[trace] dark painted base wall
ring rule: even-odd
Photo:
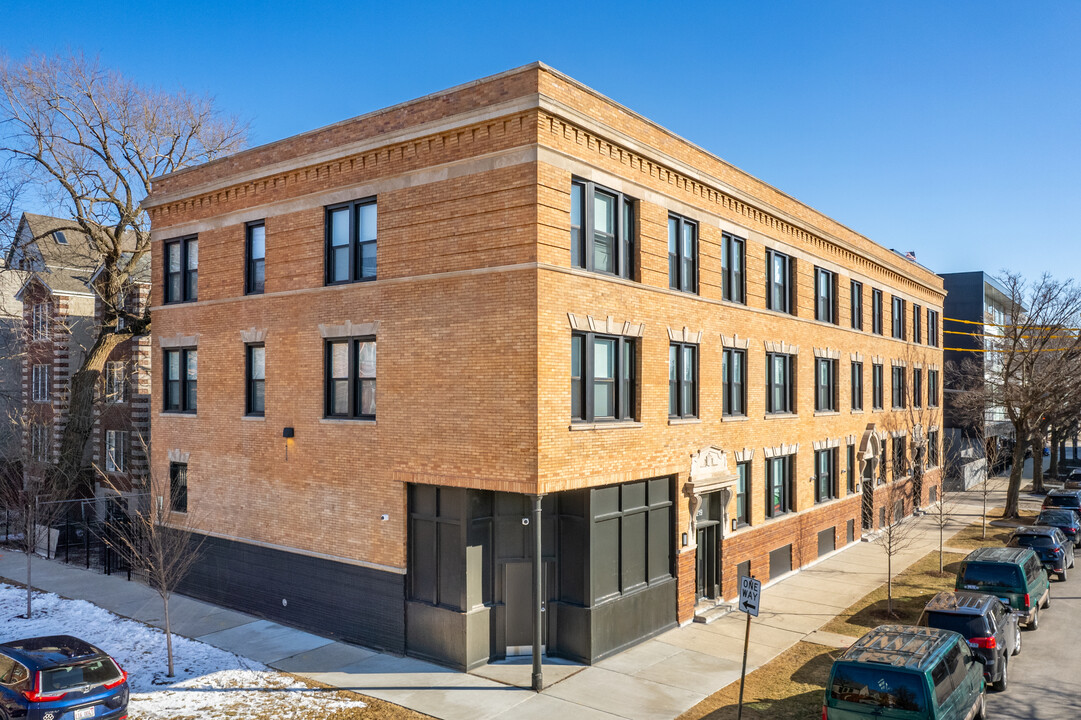
[[[201,555],[178,591],[194,597],[325,636],[397,653],[405,652],[405,624],[404,575],[347,564],[208,536],[202,546]]]

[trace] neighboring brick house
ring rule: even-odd
[[[85,234],[71,229],[71,221],[25,213],[6,261],[24,278],[14,299],[22,304],[21,347],[23,460],[29,470],[37,463],[56,463],[61,434],[67,421],[70,376],[78,369],[104,318],[104,305],[92,288],[101,259]],[[100,491],[111,484],[124,491],[147,472],[142,442],[148,442],[149,338],[144,336],[124,342],[110,354],[101,383],[101,402],[96,404],[93,442],[87,447],[87,460],[106,473],[111,479],[105,483],[96,471],[84,478]],[[145,306],[149,293],[149,259],[133,272],[133,290],[125,301],[131,309]]]
[[[590,663],[690,619],[735,593],[740,573],[774,579],[852,541],[896,515],[884,506],[891,483],[918,488],[915,504],[932,503],[938,488],[941,279],[554,70],[534,64],[159,178],[146,202],[153,229],[153,361],[165,369],[152,388],[153,476],[170,482],[157,491],[208,535],[187,592],[301,627],[466,668],[522,651],[531,644],[531,562],[543,556],[544,642],[548,652]],[[543,538],[540,549],[532,541],[538,495]]]

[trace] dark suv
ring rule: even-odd
[[[1045,497],[1042,506],[1042,510],[1055,509],[1070,509],[1081,515],[1081,490],[1056,490],[1048,493]]]
[[[984,665],[984,677],[1000,691],[1005,690],[1008,683],[1008,657],[1019,654],[1021,647],[1021,634],[1017,618],[998,598],[984,593],[962,592],[939,592],[926,606],[916,625],[958,632],[964,637],[972,652]]]
[[[1067,569],[1074,567],[1074,546],[1057,527],[1037,526],[1021,527],[1015,529],[1006,547],[1022,547],[1029,548],[1036,552],[1042,565],[1049,573],[1054,572],[1059,576],[1060,581],[1065,581],[1067,577]]]
[[[1034,525],[1055,527],[1062,531],[1065,536],[1074,542],[1075,547],[1081,546],[1081,516],[1069,509],[1050,509],[1041,511],[1035,520]]]

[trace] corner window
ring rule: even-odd
[[[746,412],[746,387],[745,383],[746,369],[746,351],[732,348],[725,348],[722,357],[722,366],[723,416],[744,416]]]
[[[892,337],[896,339],[905,339],[905,300],[896,296],[892,296],[892,313],[891,317],[892,325]]]
[[[852,329],[863,330],[863,288],[862,283],[853,280],[850,285],[851,293],[851,300],[850,304],[851,316],[851,325]]]
[[[325,363],[325,417],[348,418],[374,420],[376,416],[376,339],[371,337],[327,341]]]
[[[820,268],[815,268],[815,318],[820,321],[837,324],[836,304],[836,276],[833,272]]]
[[[854,411],[863,411],[863,363],[854,361],[851,365],[851,409]]]
[[[105,468],[107,472],[121,473],[126,471],[127,467],[128,441],[128,431],[107,430],[105,444]]]
[[[836,480],[837,450],[833,448],[815,452],[815,503],[820,503],[838,497],[838,492]]]
[[[792,487],[792,478],[795,455],[766,458],[766,517],[771,518],[779,516],[794,510]]]
[[[905,385],[905,368],[896,366],[892,368],[891,388],[892,394],[892,405],[893,409],[903,409],[905,405],[906,390]]]
[[[49,401],[49,366],[44,364],[33,365],[31,370],[32,392],[32,401],[38,403],[44,403]]]
[[[698,364],[698,346],[692,344],[674,343],[670,345],[669,362],[669,416],[675,418],[697,418],[698,393],[697,386]]]
[[[914,367],[912,381],[913,381],[912,390],[912,402],[914,407],[919,408],[923,407],[923,375],[922,370]]]
[[[794,261],[788,256],[767,248],[766,255],[767,281],[766,296],[766,305],[768,309],[786,313],[795,314],[794,281]]]
[[[918,344],[922,342],[922,311],[921,306],[917,304],[913,304],[912,312],[913,318],[913,342]]]
[[[668,225],[669,260],[669,272],[670,288],[690,293],[697,293],[698,223],[675,214],[669,214]]]
[[[584,422],[596,422],[634,419],[635,367],[635,347],[633,339],[620,336],[609,336],[590,333],[574,333],[572,337],[572,420]]]
[[[722,276],[722,296],[724,300],[740,303],[745,303],[745,241],[741,238],[725,233],[722,235],[721,252]]]
[[[124,362],[120,361],[110,361],[106,363],[105,370],[104,398],[107,402],[114,403],[123,403],[127,401],[126,367]]]
[[[883,365],[879,364],[872,364],[873,385],[872,400],[874,410],[879,410],[883,409],[884,393],[883,383],[884,379]]]
[[[265,345],[261,344],[246,345],[246,414],[252,416],[263,416],[265,412]]]
[[[939,315],[937,311],[931,310],[930,309],[926,312],[928,313],[927,324],[927,341],[929,345],[936,347],[939,345],[938,323],[939,319]]]
[[[245,294],[259,294],[264,292],[265,282],[265,226],[264,221],[249,223],[246,227],[246,251]]]
[[[196,236],[166,242],[164,246],[165,254],[165,276],[164,303],[188,302],[197,300],[198,274],[198,242]]]
[[[787,354],[773,353],[766,353],[766,367],[767,371],[766,384],[767,395],[766,399],[767,413],[795,413],[795,356]]]
[[[326,285],[375,280],[377,275],[377,207],[375,198],[360,200],[327,207],[325,219],[326,251],[326,275]]]
[[[170,463],[169,471],[170,483],[170,510],[174,512],[186,513],[188,509],[188,467],[186,463],[175,463]]]
[[[832,359],[816,358],[815,405],[815,411],[837,411],[837,361]]]
[[[571,261],[573,266],[591,271],[633,279],[634,221],[634,201],[620,193],[584,180],[573,180],[571,192]]]
[[[883,295],[881,290],[876,289],[872,289],[872,332],[879,335],[883,335]]]
[[[928,386],[927,390],[929,407],[937,407],[939,403],[938,389],[939,385],[938,381],[939,373],[937,370],[928,370]]]
[[[737,526],[744,526],[750,524],[750,497],[748,491],[750,483],[750,479],[751,467],[749,462],[741,462],[736,464],[737,477],[736,496],[736,511],[735,518]]]
[[[195,413],[197,409],[197,350],[193,348],[164,351],[165,380],[164,395],[164,410],[168,412],[176,412]]]

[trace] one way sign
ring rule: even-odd
[[[740,578],[740,594],[738,606],[739,611],[744,612],[756,617],[759,615],[759,611],[761,588],[761,582],[753,577],[744,576]]]

